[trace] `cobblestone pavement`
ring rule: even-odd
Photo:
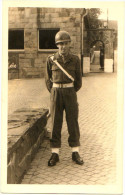
[[[62,146],[60,150],[60,162],[56,166],[52,167],[48,167],[47,163],[49,158],[50,158],[51,152],[49,144],[49,140],[46,139],[40,148],[34,159],[31,164],[29,169],[22,180],[22,184],[67,184],[75,185],[73,184],[82,185],[105,185],[112,184],[116,182],[116,120],[116,74],[107,74],[103,73],[97,74],[91,74],[83,78],[83,85],[82,89],[78,92],[79,114],[79,123],[81,134],[81,140],[80,155],[82,156],[85,163],[81,166],[74,163],[71,158],[71,149],[69,148],[67,140],[68,138],[67,126],[65,120],[63,125],[62,132]],[[40,96],[37,87],[37,83],[40,83],[40,87],[42,84],[41,79],[38,79],[34,81],[25,81],[25,84],[31,83],[34,84],[30,86],[31,92],[30,99],[34,98],[39,101],[35,105],[40,106],[41,99],[43,91],[45,90],[41,89]],[[47,105],[48,97],[48,91],[42,100],[45,100],[45,105]],[[34,97],[33,92],[36,96]],[[33,100],[32,103],[33,106]]]

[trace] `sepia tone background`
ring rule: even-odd
[[[86,111],[80,116],[80,122],[81,130],[85,123],[85,119],[88,115],[92,120],[89,110],[91,110],[90,104],[94,106],[92,114],[93,113],[94,120],[91,124],[92,126],[90,129],[88,121],[86,128],[93,131],[93,127],[98,128],[98,117],[94,117],[96,111],[98,116],[103,116],[99,123],[106,127],[100,126],[100,128],[104,130],[104,134],[108,135],[107,128],[112,121],[116,122],[115,113],[116,115],[116,80],[117,64],[115,60],[117,57],[117,40],[117,28],[110,28],[105,25],[101,26],[98,30],[88,29],[87,20],[82,23],[85,14],[87,13],[85,8],[81,9],[59,8],[38,8],[10,7],[9,12],[13,15],[9,21],[9,33],[11,32],[24,30],[24,44],[20,51],[13,51],[16,49],[9,48],[8,69],[9,86],[8,111],[10,112],[8,138],[9,143],[8,162],[8,183],[18,183],[23,170],[23,175],[30,168],[35,167],[32,173],[28,174],[28,172],[22,184],[27,184],[29,176],[31,181],[35,175],[36,180],[32,183],[37,184],[39,183],[48,184],[52,182],[44,177],[43,171],[37,180],[37,178],[36,169],[36,163],[28,167],[34,156],[40,145],[41,150],[36,161],[44,159],[43,164],[43,168],[47,175],[52,174],[54,178],[53,171],[48,172],[45,161],[47,161],[47,151],[49,151],[48,144],[45,146],[45,144],[50,142],[46,140],[49,132],[46,125],[48,110],[49,107],[47,97],[49,101],[49,94],[46,93],[44,85],[44,69],[46,57],[51,53],[56,52],[56,48],[46,48],[46,43],[44,44],[44,48],[41,48],[39,35],[46,32],[41,30],[49,30],[69,29],[71,33],[73,44],[71,48],[72,52],[73,52],[80,56],[83,75],[83,80],[86,85],[82,88],[81,92],[78,96],[81,112],[84,110],[85,103],[86,101]],[[75,172],[69,179],[72,182],[68,184],[76,184],[86,185],[85,180],[88,181],[88,185],[99,185],[101,176],[99,176],[100,171],[94,174],[100,177],[92,181],[87,179],[87,177],[94,178],[92,169],[87,165],[81,169],[79,179],[84,174],[83,180],[79,181],[79,183],[74,183]],[[109,146],[106,144],[105,152],[109,151],[109,159],[111,158],[112,152],[116,143],[115,139],[111,139]],[[86,157],[86,162],[90,162],[89,159],[90,155],[83,150],[89,148],[90,153],[94,145],[90,146],[88,141],[82,150],[83,158]],[[103,45],[105,49],[104,56],[104,63],[102,68],[99,59],[100,49]],[[60,20],[60,24],[65,26],[67,23],[67,28],[63,27],[60,28],[59,22],[50,22],[54,15],[54,9],[58,13],[55,21]],[[108,123],[106,123],[106,118],[109,108],[106,106],[109,99],[111,104],[110,110],[111,110],[108,119]],[[70,159],[67,156],[65,163],[56,169],[61,170],[67,166]],[[100,156],[100,165],[104,161],[105,157],[98,154],[93,157],[92,161],[97,160],[97,156]],[[93,62],[90,53],[90,49],[94,49],[95,60]],[[115,177],[112,175],[113,180],[109,182],[111,184],[116,184]],[[113,122],[112,130],[113,134],[117,132]],[[61,184],[60,178],[56,178],[56,184]],[[67,146],[64,145],[64,157],[67,150]],[[87,93],[86,89],[91,89],[92,94]],[[102,113],[98,112],[98,106],[102,108]],[[68,170],[72,170],[73,166],[71,162]],[[103,173],[103,179],[107,177],[105,170]],[[103,93],[102,88],[107,90],[107,95]],[[65,131],[67,127],[64,127],[64,136],[68,137]],[[115,165],[108,163],[111,169]],[[17,23],[13,18],[17,18],[20,22]],[[47,10],[51,13],[47,18]],[[19,152],[20,146],[21,146],[23,152]],[[99,137],[95,137],[99,140],[101,136],[96,133]],[[103,185],[109,184],[108,181],[103,183]],[[74,167],[77,174],[78,167]],[[71,21],[70,25],[68,27],[68,21]],[[24,78],[30,78],[30,80],[24,80]],[[32,140],[33,135],[37,139]],[[27,145],[28,141],[33,144]],[[109,163],[108,157],[106,153],[106,158]],[[24,100],[23,95],[28,98]],[[73,14],[69,15],[72,9]],[[41,129],[41,124],[43,124],[43,129]],[[15,128],[19,131],[15,133]],[[33,133],[37,131],[37,136]],[[67,184],[67,180],[62,184]],[[39,94],[41,89],[43,93]],[[83,132],[83,137],[85,136],[85,132]],[[67,172],[64,171],[64,177]],[[86,171],[91,174],[85,174]],[[65,14],[67,16],[64,21]],[[43,22],[43,26],[39,25]],[[101,96],[97,96],[100,94],[104,94]],[[24,126],[19,130],[18,128]],[[77,13],[81,10],[80,14]],[[93,97],[92,101],[90,97]],[[102,144],[103,137],[101,141]],[[31,16],[32,22],[30,19]],[[39,168],[38,163],[37,166]]]

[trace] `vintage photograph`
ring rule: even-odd
[[[29,188],[34,184],[44,185],[89,186],[108,186],[116,185],[119,178],[117,178],[117,138],[118,134],[117,129],[117,95],[118,85],[117,86],[118,75],[118,15],[109,7],[91,7],[87,8],[83,6],[77,8],[69,7],[27,6],[8,6],[8,90],[7,141],[7,184],[20,184],[18,185],[28,184]]]

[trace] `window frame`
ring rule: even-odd
[[[49,53],[53,52],[57,52],[58,51],[58,47],[57,49],[40,49],[39,46],[39,31],[42,30],[60,30],[60,28],[38,28],[38,52],[44,52],[48,53],[51,52]]]
[[[11,30],[15,31],[13,30],[17,31],[22,30],[24,31],[24,49],[9,49],[9,42],[8,45],[8,51],[11,52],[24,52],[25,50],[25,29],[23,28],[18,28],[20,29],[14,28],[9,28],[8,31],[8,43],[9,41],[9,31]]]

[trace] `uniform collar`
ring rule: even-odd
[[[61,61],[62,59],[62,57],[59,53],[58,51],[56,54],[55,52],[54,59],[55,60]],[[65,62],[71,61],[72,57],[71,53],[69,53],[65,58]]]

